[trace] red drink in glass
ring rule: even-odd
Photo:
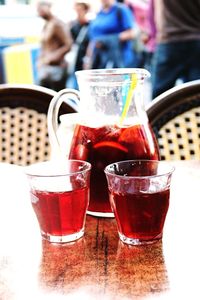
[[[159,239],[162,237],[162,233],[165,220],[169,205],[169,189],[168,189],[154,193],[119,193],[111,192],[110,197],[111,205],[115,214],[117,222],[119,235],[126,236],[126,238],[139,240],[142,241],[149,241]]]
[[[87,161],[92,164],[90,187],[90,201],[88,211],[94,215],[104,216],[108,215],[112,212],[109,201],[108,191],[106,178],[104,172],[105,167],[111,163],[122,160],[137,159],[143,159],[158,160],[159,156],[157,144],[153,133],[148,123],[144,124],[139,124],[132,126],[120,127],[116,125],[109,125],[95,128],[82,125],[77,125],[73,137],[69,158],[72,159],[78,159]]]
[[[125,161],[116,162],[107,166],[105,170],[106,177],[108,182],[110,201],[117,223],[119,236],[122,241],[130,245],[139,245],[153,242],[162,238],[163,230],[164,225],[169,206],[170,187],[172,174],[174,170],[174,168],[165,162],[153,160],[127,160]]]
[[[35,190],[31,190],[31,197],[32,205],[37,217],[40,227],[42,234],[54,236],[65,236],[74,234],[81,231],[83,229],[85,221],[85,214],[88,206],[89,198],[89,189],[86,187],[85,187],[71,191],[63,192],[48,192]]]

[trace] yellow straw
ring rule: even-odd
[[[131,83],[128,93],[127,97],[122,113],[120,120],[120,125],[122,125],[124,120],[125,119],[130,106],[133,94],[133,92],[137,84],[137,76],[136,74],[132,74],[131,79]]]

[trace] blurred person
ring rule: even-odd
[[[118,3],[114,0],[101,0],[102,6],[100,10],[97,14],[95,19],[91,21],[89,28],[89,35],[90,41],[85,62],[86,64],[86,68],[97,68],[95,69],[114,67],[112,68],[123,67],[134,67],[134,53],[132,49],[132,41],[135,36],[135,22],[130,10],[125,4]]]
[[[53,15],[51,9],[51,2],[47,1],[38,1],[37,7],[38,15],[45,20],[45,24],[42,31],[41,38],[41,49],[40,54],[38,58],[38,65],[37,63],[38,71],[38,76],[39,84],[45,87],[58,91],[66,87],[66,79],[67,75],[66,68],[66,63],[64,59],[65,54],[70,50],[72,42],[71,38],[70,33],[66,24]]]
[[[138,67],[145,68],[150,71],[151,71],[151,63],[153,55],[155,48],[155,39],[151,34],[150,26],[151,28],[150,19],[150,1],[148,0],[126,0],[127,5],[131,8],[133,14],[134,14],[137,25],[137,36],[135,40],[135,49],[137,54],[138,60]]]
[[[85,57],[87,48],[89,43],[88,31],[89,23],[90,22],[88,14],[90,9],[90,5],[89,1],[85,0],[76,0],[75,3],[74,8],[77,15],[77,18],[72,22],[70,32],[71,30],[71,35],[73,40],[73,44],[76,44],[76,50],[75,48],[76,53],[74,57],[72,58],[76,61],[72,62],[74,65],[72,69],[72,74],[70,74],[67,84],[68,87],[73,88],[78,88],[76,78],[74,72],[83,69],[83,58]]]
[[[195,0],[191,1],[185,0],[161,0],[153,2],[154,8],[154,15],[156,27],[156,38],[157,44],[154,59],[154,64],[152,72],[152,80],[153,88],[152,99],[174,86],[177,80],[181,78],[185,82],[194,80],[200,78],[200,61],[199,57],[200,49],[200,0]]]
[[[152,68],[154,57],[154,55],[156,47],[156,28],[154,16],[154,2],[153,0],[149,0],[148,15],[148,25],[149,29],[148,34],[148,41],[146,45],[149,54],[148,55],[147,62],[147,66],[149,63],[149,71],[152,72]]]

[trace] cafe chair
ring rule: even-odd
[[[200,80],[196,80],[181,84],[163,93],[154,99],[146,108],[149,120],[157,139],[160,151],[161,159],[164,160],[183,160],[200,159]]]
[[[47,127],[47,114],[50,101],[57,92],[40,86],[34,85],[4,84],[0,84],[0,161],[25,166],[37,162],[48,160],[50,157],[50,146]],[[59,115],[76,112],[76,108],[72,105],[70,103],[64,102],[59,111]]]

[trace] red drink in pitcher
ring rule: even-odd
[[[119,193],[111,192],[110,199],[115,215],[117,221],[119,234],[129,239],[133,239],[145,241],[153,240],[161,238],[164,224],[169,205],[169,189],[168,189],[154,193],[130,193]]]
[[[104,173],[104,170],[106,166],[114,162],[132,159],[141,159],[158,160],[159,157],[157,144],[151,129],[148,123],[144,124],[139,124],[131,126],[121,127],[114,125],[109,125],[95,128],[82,125],[77,125],[73,137],[69,158],[83,160],[90,162],[92,164],[90,190],[90,201],[88,211],[91,214],[99,216],[104,216],[112,212],[109,201],[108,191],[106,177]]]
[[[85,222],[85,213],[87,209],[88,205],[89,197],[89,189],[86,187],[85,187],[71,191],[63,192],[49,192],[33,190],[31,192],[31,199],[32,205],[38,220],[42,234],[54,236],[62,236],[74,234],[82,230]]]

